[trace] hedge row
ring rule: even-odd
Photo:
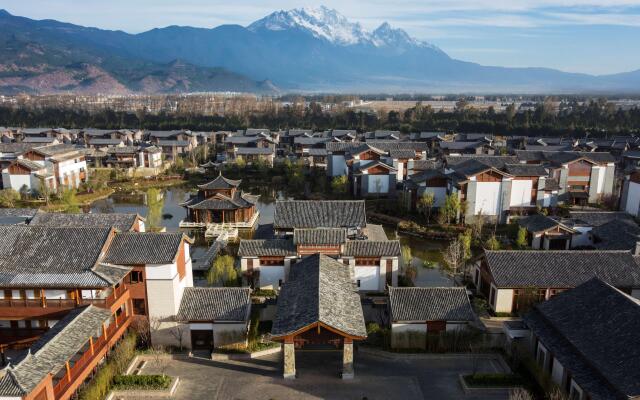
[[[128,390],[134,390],[138,389],[147,390],[156,390],[165,389],[169,387],[172,381],[171,377],[164,375],[119,375],[114,378],[113,385],[113,389]]]
[[[526,383],[521,376],[514,374],[485,373],[484,373],[477,373],[475,374],[463,376],[468,386],[477,387],[509,387],[520,386]]]

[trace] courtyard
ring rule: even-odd
[[[282,378],[282,365],[281,354],[275,354],[256,359],[233,361],[214,361],[206,359],[181,357],[167,362],[165,372],[173,376],[179,376],[181,381],[174,398],[181,400],[216,399],[272,399],[276,400],[311,399],[401,399],[405,400],[422,399],[508,399],[508,392],[494,393],[465,394],[458,381],[458,376],[474,371],[490,373],[505,372],[503,365],[495,355],[403,355],[376,353],[361,350],[355,354],[355,379],[342,381],[338,376],[341,365],[342,352],[328,351],[296,351],[297,379],[286,380]],[[158,365],[150,359],[143,370],[143,374],[159,373]]]

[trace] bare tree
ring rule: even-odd
[[[145,347],[149,347],[151,343],[151,334],[150,330],[149,321],[146,317],[142,316],[134,316],[131,326],[132,329],[136,334],[141,345]]]
[[[512,390],[511,389],[509,396],[509,400],[534,400],[534,398],[529,391],[526,390],[522,388],[517,388]]]
[[[175,324],[170,330],[171,336],[178,342],[180,351],[184,350],[183,349],[183,341],[185,336],[187,332],[187,326],[179,321],[175,316],[171,318]]]
[[[449,274],[453,276],[457,275],[459,269],[461,265],[465,259],[465,251],[463,243],[460,239],[456,238],[448,246],[443,253],[443,259],[447,265]]]
[[[168,366],[169,360],[167,357],[165,346],[157,344],[159,345],[154,345],[152,349],[151,354],[153,358],[155,366],[163,377],[166,375],[166,370]]]

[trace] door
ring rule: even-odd
[[[209,351],[213,350],[213,330],[191,330],[191,341],[193,350],[209,350]]]

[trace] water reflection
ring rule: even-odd
[[[91,212],[108,213],[137,213],[146,218],[148,226],[165,226],[167,231],[172,232],[180,231],[179,224],[186,216],[185,208],[179,205],[189,198],[192,189],[188,187],[173,187],[164,189],[154,189],[129,193],[120,193],[114,194],[107,199],[96,201],[90,208]],[[398,238],[403,246],[408,245],[411,249],[413,258],[412,263],[417,271],[416,286],[430,287],[439,286],[453,286],[453,281],[442,271],[442,257],[441,252],[448,243],[446,241],[430,240],[396,233],[392,228],[384,227],[390,240]],[[275,209],[275,200],[286,200],[291,198],[285,191],[264,185],[243,185],[242,189],[253,194],[260,194],[257,207],[260,212],[259,225],[273,223],[273,217]],[[207,249],[210,244],[210,240],[205,240],[202,230],[184,231],[190,236],[195,238],[192,255],[194,257]],[[424,259],[435,263],[435,268],[423,268]],[[252,237],[253,232],[244,232],[240,231],[241,238],[248,239]]]
[[[392,228],[385,226],[385,231],[390,239],[399,239],[402,246],[408,246],[411,248],[412,260],[412,266],[416,268],[417,276],[414,282],[415,286],[424,287],[443,287],[454,286],[454,282],[446,273],[443,268],[442,250],[448,245],[448,241],[438,240],[432,240],[398,233]],[[430,262],[434,268],[424,268],[424,261]]]

